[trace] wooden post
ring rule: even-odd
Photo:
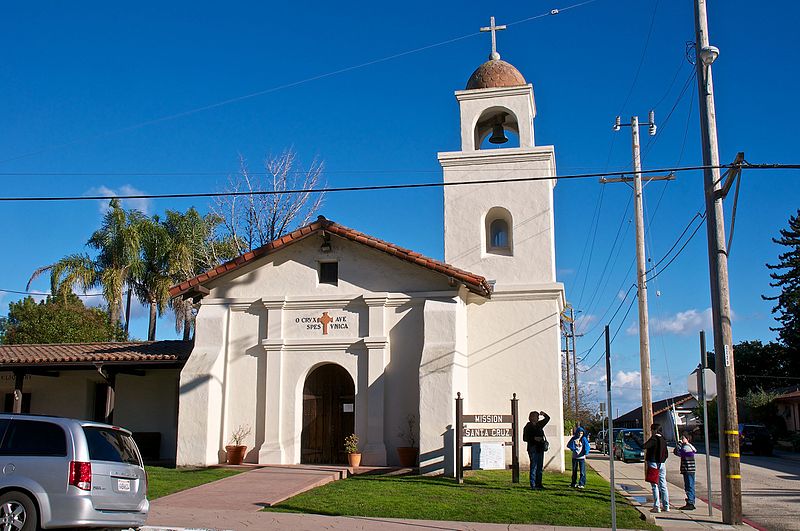
[[[15,384],[13,396],[13,400],[12,413],[17,414],[22,413],[23,385],[25,374],[23,371],[14,371],[15,380]]]
[[[456,399],[455,420],[455,424],[454,428],[455,432],[455,447],[456,452],[455,459],[455,469],[457,482],[463,485],[463,400],[459,391]]]
[[[736,402],[734,359],[728,272],[728,251],[726,247],[723,202],[724,195],[721,182],[712,70],[711,66],[719,53],[718,49],[710,46],[706,4],[706,0],[695,0],[695,41],[700,123],[704,171],[704,194],[705,198],[714,348],[716,363],[717,402],[719,423],[719,444],[722,514],[724,524],[742,525],[742,502],[738,418]]]
[[[519,461],[519,434],[518,423],[519,419],[518,410],[518,401],[516,393],[514,393],[511,402],[512,428],[512,483],[519,483],[520,470]]]

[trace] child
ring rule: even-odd
[[[580,426],[576,428],[573,436],[566,446],[572,451],[572,476],[571,487],[581,489],[585,488],[586,479],[585,462],[586,456],[589,452],[589,442],[584,429]],[[581,473],[576,484],[578,471]]]
[[[691,435],[687,432],[683,432],[680,443],[676,445],[674,453],[681,457],[680,470],[684,477],[684,483],[686,495],[686,504],[679,510],[695,510],[695,474],[696,468],[695,459],[696,449],[691,443]]]

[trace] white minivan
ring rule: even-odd
[[[38,529],[86,527],[129,528],[144,525],[150,504],[146,498],[147,480],[140,453],[129,430],[101,423],[49,416],[0,414],[0,529],[31,531]]]

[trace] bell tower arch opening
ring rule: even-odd
[[[507,148],[520,147],[519,127],[517,117],[510,109],[500,106],[493,106],[486,109],[477,117],[474,129],[474,143],[476,149]]]

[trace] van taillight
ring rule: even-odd
[[[69,478],[69,485],[75,486],[82,490],[90,491],[92,487],[91,484],[92,479],[91,462],[84,462],[70,461]]]

